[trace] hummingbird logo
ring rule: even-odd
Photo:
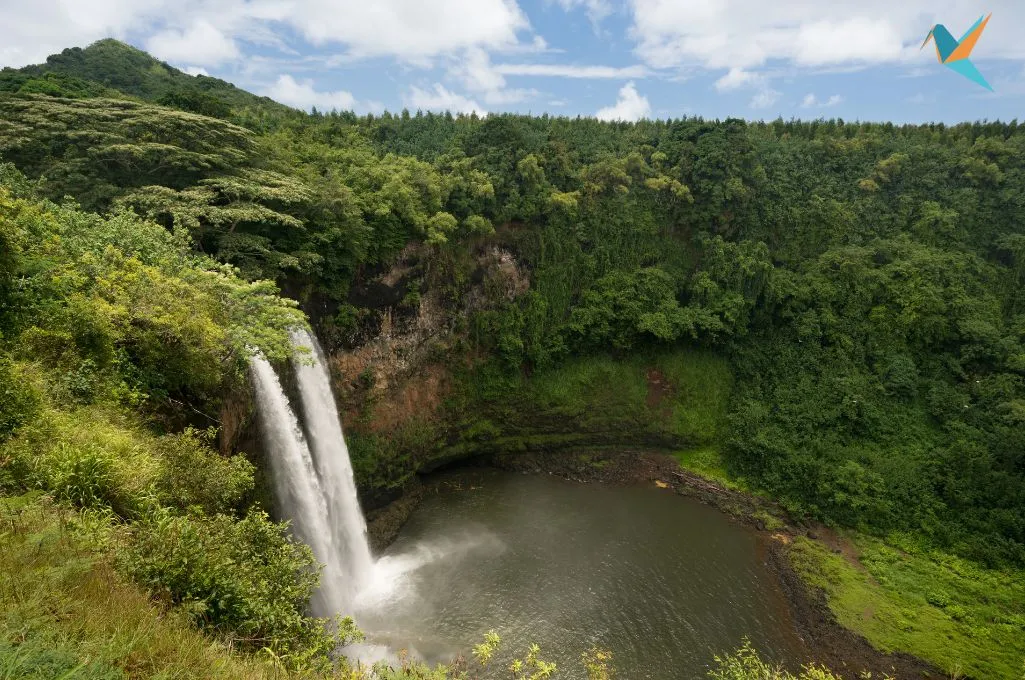
[[[993,89],[983,76],[969,59],[970,54],[978,41],[990,18],[991,14],[977,20],[959,40],[955,40],[947,28],[941,24],[936,24],[929,32],[922,44],[920,51],[932,39],[935,45],[939,62],[993,92]]]

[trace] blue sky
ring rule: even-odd
[[[18,66],[42,61],[47,54],[109,36],[121,38],[189,72],[215,75],[298,108],[353,109],[360,113],[422,109],[488,112],[511,111],[633,120],[698,115],[711,118],[735,116],[753,119],[839,117],[849,120],[911,122],[1013,119],[1025,112],[1025,41],[1019,38],[1025,22],[1025,1],[993,0],[984,3],[943,0],[451,0],[40,0],[0,0],[0,65]],[[937,63],[934,49],[918,49],[932,25],[943,22],[958,37],[984,12],[994,15],[973,54],[973,60],[996,90],[993,94]]]

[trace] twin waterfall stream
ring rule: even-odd
[[[295,356],[293,362],[302,406],[303,424],[299,421],[271,365],[261,356],[253,357],[250,367],[255,388],[258,410],[267,446],[276,499],[282,515],[292,521],[292,530],[298,539],[310,546],[317,561],[324,565],[320,586],[311,603],[311,612],[317,616],[330,617],[340,613],[350,613],[362,588],[371,580],[374,565],[367,540],[365,522],[359,503],[351,465],[330,383],[330,377],[323,352],[315,338],[304,330],[292,331],[293,345],[312,348],[312,357]]]

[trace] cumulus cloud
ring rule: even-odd
[[[483,114],[487,111],[474,100],[450,91],[439,83],[435,83],[432,89],[426,90],[416,86],[412,87],[405,98],[406,104],[411,108],[419,110],[448,111],[455,113],[473,113]]]
[[[354,54],[361,56],[394,56],[402,58],[421,59],[475,46],[494,48],[517,45],[517,32],[530,27],[527,18],[514,0],[438,0],[428,3],[421,0],[295,0],[296,9],[287,20],[314,44],[343,44]]]
[[[801,105],[802,108],[828,108],[840,104],[843,100],[843,96],[836,94],[832,95],[826,100],[819,100],[815,94],[809,92],[803,99]]]
[[[777,61],[801,67],[821,67],[901,62],[930,57],[917,49],[930,25],[943,22],[956,34],[970,26],[985,9],[1001,19],[990,24],[985,35],[985,54],[996,58],[1025,59],[1025,44],[1016,38],[1017,27],[1025,21],[1025,4],[1015,0],[994,0],[983,7],[967,7],[957,0],[908,0],[898,3],[887,0],[833,0],[829,2],[766,2],[762,0],[705,0],[699,3],[674,0],[628,0],[632,21],[630,32],[637,53],[650,67],[663,68],[694,66],[715,69],[752,69]]]
[[[355,109],[357,105],[355,97],[349,92],[343,90],[333,91],[317,91],[312,80],[298,81],[288,73],[280,76],[272,86],[263,90],[262,94],[284,104],[300,109],[308,111],[313,108],[326,112],[334,110],[342,111]]]
[[[204,68],[196,66],[184,66],[181,70],[186,73],[193,76],[209,76],[209,74]]]
[[[651,107],[646,97],[639,94],[633,82],[629,82],[619,90],[617,101],[614,105],[600,109],[596,114],[597,119],[609,121],[636,121],[640,119],[650,117]]]
[[[129,0],[86,0],[70,3],[59,0],[34,0],[25,2],[6,2],[3,7],[4,20],[0,24],[0,66],[19,66],[41,62],[48,56],[70,46],[84,45],[105,37],[121,37],[133,28],[145,26],[150,15],[159,10],[160,1],[142,0],[135,4]]]
[[[850,62],[882,62],[898,60],[902,54],[904,46],[900,32],[887,18],[854,17],[849,19],[839,20],[834,19],[817,21],[800,26],[793,47],[792,59],[799,65],[829,65]]]
[[[176,63],[191,62],[214,66],[238,58],[241,54],[236,42],[206,20],[199,19],[184,29],[166,29],[152,36],[145,43],[146,49],[159,59]]]
[[[505,87],[506,81],[502,74],[495,70],[491,63],[489,54],[481,48],[474,48],[467,51],[464,58],[460,60],[452,71],[458,77],[462,80],[465,86],[474,91],[488,91],[499,90]]]

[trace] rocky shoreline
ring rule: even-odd
[[[460,464],[464,466],[483,466],[527,474],[550,474],[581,483],[597,483],[613,485],[653,485],[713,506],[737,521],[762,533],[766,564],[777,577],[788,602],[791,617],[807,647],[809,657],[851,680],[859,680],[865,670],[880,678],[889,676],[899,680],[941,679],[949,676],[920,658],[904,653],[886,653],[875,648],[863,637],[839,624],[828,605],[825,593],[807,585],[793,567],[787,553],[794,537],[803,535],[816,540],[827,531],[823,527],[788,521],[786,512],[769,500],[721,486],[715,482],[681,468],[675,459],[663,453],[619,449],[614,451],[569,451],[504,454],[478,457]],[[380,551],[391,543],[425,494],[431,491],[435,483],[429,475],[407,485],[397,499],[383,507],[368,512],[368,530],[374,551]],[[780,519],[780,525],[767,526],[774,519]]]

